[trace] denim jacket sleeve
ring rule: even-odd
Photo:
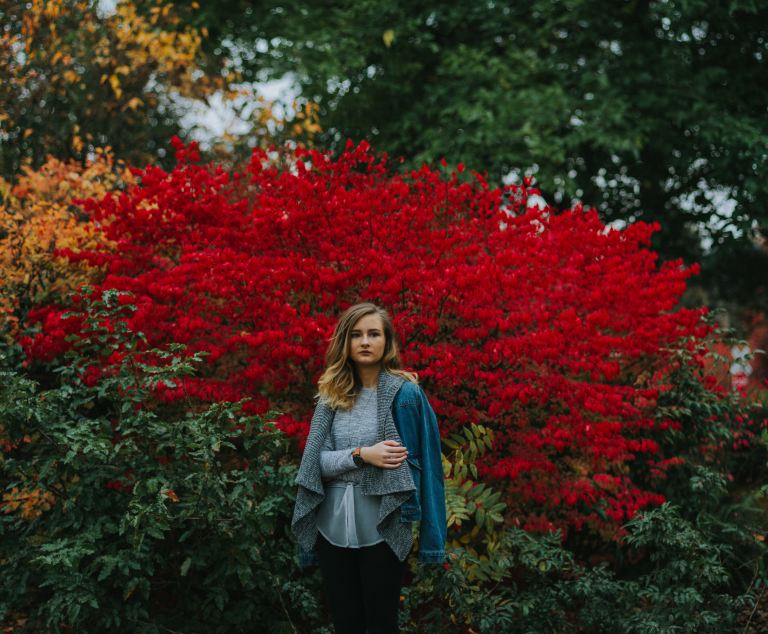
[[[440,564],[445,561],[445,546],[447,530],[444,481],[440,435],[435,414],[422,389],[414,383],[406,382],[399,391],[393,404],[394,419],[402,440],[409,451],[408,461],[417,487],[412,502],[406,502],[400,510],[403,521],[420,518],[418,558],[419,562]]]

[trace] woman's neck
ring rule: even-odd
[[[375,388],[378,384],[379,375],[381,371],[381,367],[367,367],[363,368],[358,368],[358,374],[363,387],[370,388]]]

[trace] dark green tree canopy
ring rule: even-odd
[[[324,145],[337,149],[348,137],[369,139],[377,148],[405,158],[409,167],[445,157],[499,179],[513,171],[533,173],[543,192],[559,205],[579,199],[598,208],[606,220],[659,220],[663,229],[656,239],[663,256],[703,261],[703,282],[723,300],[736,293],[741,301],[754,300],[765,284],[766,253],[756,246],[756,232],[768,233],[768,180],[761,178],[768,162],[768,116],[765,86],[768,49],[768,7],[757,2],[696,0],[598,2],[594,0],[519,3],[364,0],[352,2],[306,0],[255,3],[230,0],[204,3],[197,19],[209,26],[212,38],[235,51],[247,75],[260,79],[293,74],[305,99],[319,103]]]

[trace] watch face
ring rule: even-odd
[[[354,463],[358,466],[362,466],[366,463],[365,462],[360,455],[354,455],[353,458]]]

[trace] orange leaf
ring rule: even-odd
[[[163,491],[164,495],[168,498],[173,502],[179,502],[179,499],[177,495],[174,490],[170,489],[166,489],[168,490]]]

